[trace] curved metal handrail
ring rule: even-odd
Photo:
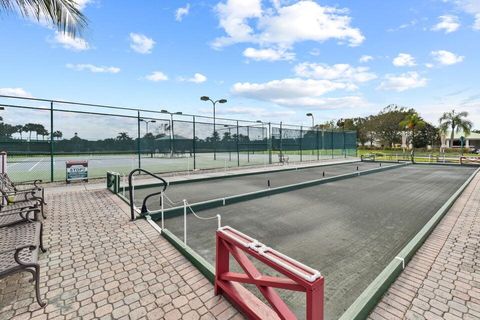
[[[164,183],[163,190],[159,192],[153,193],[144,198],[141,211],[143,213],[148,211],[146,207],[146,201],[151,197],[160,194],[165,191],[168,185],[167,181],[162,178],[159,176],[144,169],[138,168],[136,169],[135,169],[130,172],[128,177],[129,189],[130,206],[131,212],[131,220],[135,220],[135,208],[133,192],[133,175],[138,172],[142,172],[162,181]]]

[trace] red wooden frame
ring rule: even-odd
[[[463,156],[461,157],[460,158],[460,164],[464,164],[465,161],[467,161],[467,164],[469,160],[471,162],[469,163],[480,164],[480,157],[469,157]]]
[[[216,258],[215,295],[222,294],[235,304],[249,319],[298,319],[275,290],[276,288],[302,292],[306,293],[306,320],[323,320],[324,314],[324,278],[319,272],[264,245],[250,237],[230,227],[226,226],[216,230]],[[274,277],[261,274],[249,259],[247,255],[251,256],[285,276],[286,277]],[[270,303],[270,307],[245,288],[242,284],[254,284],[265,298]],[[236,260],[245,273],[230,272],[230,254]]]

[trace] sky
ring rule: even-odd
[[[442,113],[449,110],[468,111],[475,127],[480,130],[480,83],[477,78],[480,68],[480,1],[476,0],[343,0],[293,1],[287,0],[147,1],[79,0],[78,5],[89,21],[88,26],[79,37],[73,38],[60,33],[43,21],[39,22],[10,13],[0,13],[0,94],[70,100],[157,110],[163,109],[193,114],[212,115],[212,105],[199,99],[203,94],[215,99],[227,98],[228,103],[217,105],[217,116],[310,125],[312,121],[304,115],[308,112],[314,113],[316,123],[339,118],[365,116],[376,113],[389,104],[415,108],[424,118],[436,124]]]

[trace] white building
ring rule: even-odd
[[[447,133],[446,136],[445,145],[449,148],[451,148],[460,147],[461,145],[460,137],[463,136],[465,137],[464,145],[465,149],[471,147],[476,149],[480,149],[480,133],[473,133],[473,131],[470,135],[466,136],[462,133],[457,133],[454,135],[453,144],[452,144],[450,136],[450,133]]]

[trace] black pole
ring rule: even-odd
[[[303,140],[303,126],[301,126],[300,129],[300,139],[299,143],[300,153],[300,162],[302,162],[303,158],[303,148],[302,144]]]
[[[332,128],[331,130],[331,154],[333,160],[334,157],[334,132]]]
[[[249,127],[247,124],[247,142],[248,140],[247,149],[247,161],[249,164],[250,160],[250,146],[249,131]]]
[[[213,107],[213,132],[214,156],[214,160],[216,160],[216,112],[215,108],[216,102],[212,101]]]
[[[54,141],[53,136],[54,124],[54,120],[53,114],[54,108],[53,101],[51,101],[50,110],[50,157],[51,162],[50,169],[51,169],[50,176],[50,181],[53,182],[54,180]]]
[[[140,134],[141,136],[140,127],[140,111],[137,111],[137,133],[138,137],[137,144],[138,162],[138,167],[141,168],[141,149]]]
[[[236,143],[237,159],[237,164],[238,168],[240,166],[239,149],[239,122],[237,119],[236,123],[237,127],[237,134]]]
[[[317,127],[316,130],[316,141],[317,157],[317,162],[319,159],[319,132]]]
[[[196,170],[196,129],[195,122],[196,124],[195,117],[194,115],[193,117],[193,141],[192,145],[193,149],[193,161],[194,159],[193,166],[194,170]]]
[[[269,164],[272,164],[272,135],[271,124],[269,121],[268,126],[268,128],[269,132],[267,138],[267,147],[269,155]]]

